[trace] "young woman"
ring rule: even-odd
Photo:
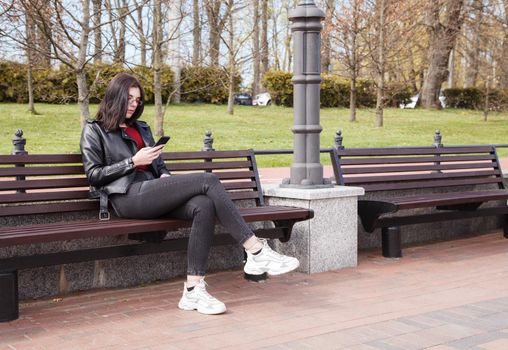
[[[258,275],[266,272],[271,275],[279,275],[296,269],[299,265],[298,259],[276,253],[268,246],[266,241],[257,238],[238,212],[216,175],[209,173],[200,173],[171,176],[160,156],[163,146],[152,147],[155,143],[149,127],[145,122],[137,120],[143,112],[144,91],[138,80],[129,74],[121,73],[112,79],[100,104],[95,120],[89,120],[83,130],[81,138],[81,149],[85,171],[90,184],[108,196],[117,215],[126,218],[147,219],[165,216],[193,220],[187,251],[187,278],[178,307],[184,310],[194,310],[206,314],[219,314],[226,311],[225,304],[208,294],[204,280],[207,264],[207,260],[213,237],[216,218],[247,252],[247,261],[244,267],[245,273]]]

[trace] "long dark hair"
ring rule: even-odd
[[[117,130],[120,124],[124,123],[124,122],[129,124],[139,118],[143,112],[144,108],[144,103],[145,93],[139,81],[131,75],[126,73],[119,73],[110,81],[106,90],[105,95],[100,104],[99,109],[96,115],[96,120],[100,122],[106,130]],[[141,103],[137,105],[137,107],[135,111],[129,119],[126,119],[126,115],[128,107],[129,88],[136,87],[140,89],[140,99]]]

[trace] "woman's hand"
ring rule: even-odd
[[[132,158],[132,159],[134,166],[144,165],[148,165],[152,163],[152,161],[158,157],[159,157],[162,152],[162,149],[164,145],[159,145],[161,146],[153,147],[145,147],[139,150]]]

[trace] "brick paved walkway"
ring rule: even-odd
[[[240,270],[211,274],[207,279],[210,291],[228,305],[227,315],[206,316],[193,312],[180,311],[176,307],[182,288],[182,280],[174,280],[131,289],[103,290],[74,294],[61,299],[23,302],[21,306],[21,318],[15,322],[0,324],[0,350],[27,349],[141,349],[145,350],[168,349],[358,349],[500,349],[508,350],[508,240],[503,239],[499,231],[483,236],[404,249],[404,259],[383,259],[378,251],[360,252],[359,267],[312,275],[293,273],[258,284],[243,281]]]

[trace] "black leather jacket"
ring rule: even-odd
[[[88,120],[82,131],[80,147],[82,155],[84,169],[90,185],[109,194],[116,193],[126,193],[135,176],[135,169],[132,163],[132,158],[138,150],[135,141],[130,137],[122,129],[111,131],[105,130],[96,120]],[[139,121],[135,121],[134,125],[140,133],[146,146],[153,146],[155,143],[149,126],[145,122]],[[170,174],[160,156],[153,161],[149,168],[157,179],[162,174]],[[94,192],[93,187],[90,191]]]

